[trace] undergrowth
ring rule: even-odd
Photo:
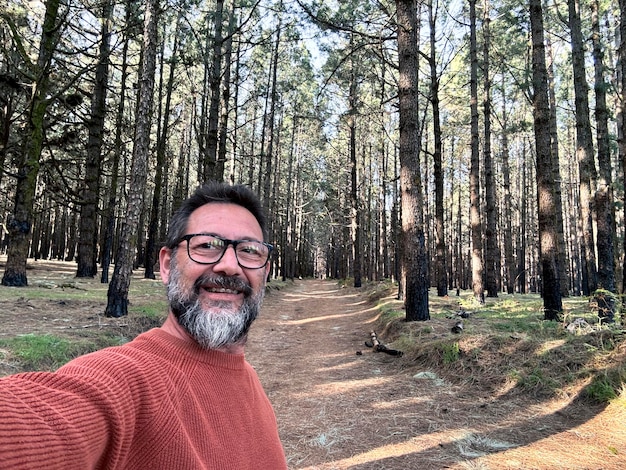
[[[431,320],[423,322],[406,322],[401,303],[393,300],[393,290],[387,289],[388,297],[380,296],[380,286],[374,295],[380,311],[377,328],[386,343],[404,352],[405,363],[436,372],[451,381],[462,382],[481,387],[494,393],[504,389],[509,393],[522,393],[538,396],[564,395],[599,403],[618,401],[626,404],[626,333],[619,324],[599,325],[597,314],[589,300],[581,297],[564,299],[564,322],[544,321],[542,311],[542,299],[537,295],[503,295],[480,306],[469,292],[457,297],[440,298],[431,294],[429,307]],[[461,334],[452,332],[452,328],[459,320],[464,323]],[[584,327],[572,329],[566,327],[577,319]]]

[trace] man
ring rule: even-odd
[[[13,375],[0,380],[0,469],[110,469],[149,470],[247,469],[274,470],[287,468],[273,410],[252,367],[244,359],[244,348],[248,329],[258,314],[262,300],[272,247],[265,242],[265,221],[258,198],[246,187],[211,183],[197,189],[172,218],[165,247],[160,251],[160,270],[170,305],[168,316],[162,327],[148,331],[126,345],[106,349],[75,359],[54,373],[37,372]]]

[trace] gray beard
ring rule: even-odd
[[[171,309],[178,322],[203,349],[220,349],[228,346],[245,343],[250,326],[257,317],[259,313],[263,298],[263,291],[253,294],[249,285],[240,279],[220,276],[204,276],[198,279],[186,292],[180,282],[180,273],[172,258],[170,269],[170,277],[167,289],[167,294]],[[234,308],[230,302],[216,302],[207,307],[203,307],[199,294],[200,290],[199,286],[206,282],[211,282],[226,288],[232,288],[243,289],[245,296],[240,308]]]

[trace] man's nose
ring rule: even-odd
[[[241,271],[238,261],[234,246],[229,244],[226,248],[221,258],[218,262],[213,265],[213,270],[231,274]]]

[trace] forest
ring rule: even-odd
[[[347,279],[357,288],[365,281],[397,280],[408,320],[428,320],[428,289],[443,297],[469,288],[478,302],[501,293],[541,293],[546,320],[560,319],[563,297],[580,294],[596,301],[601,322],[614,322],[624,289],[624,221],[626,62],[626,0],[572,0],[551,2],[507,0],[359,0],[9,0],[0,7],[0,187],[1,251],[6,258],[2,286],[26,286],[28,258],[76,261],[76,277],[97,277],[109,284],[106,316],[125,316],[131,272],[140,268],[152,279],[170,214],[196,186],[211,179],[245,184],[257,191],[270,218],[269,242],[276,247],[271,276],[279,278],[309,277]]]

